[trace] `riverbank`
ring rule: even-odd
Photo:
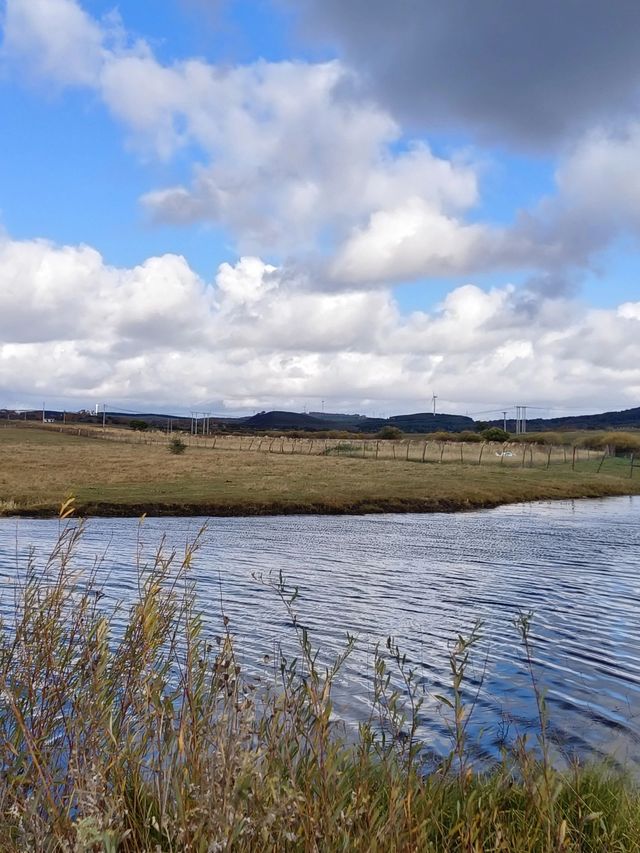
[[[640,493],[640,471],[631,479],[627,460],[607,459],[601,470],[598,456],[575,463],[558,461],[546,468],[543,453],[522,465],[519,457],[498,458],[489,451],[482,462],[422,461],[419,455],[414,459],[363,458],[331,452],[327,455],[275,453],[195,445],[181,455],[171,455],[164,444],[132,444],[81,437],[44,430],[4,429],[0,431],[0,515],[53,517],[63,501],[73,494],[78,514],[97,516],[237,516],[315,514],[360,514],[390,512],[447,512],[494,507],[503,504],[542,500],[593,498]]]

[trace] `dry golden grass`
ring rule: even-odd
[[[244,514],[290,512],[341,512],[447,510],[537,499],[605,496],[640,492],[640,471],[630,480],[628,461],[610,459],[597,474],[598,456],[579,462],[574,471],[559,459],[547,470],[544,464],[545,452],[534,457],[535,468],[521,467],[517,454],[501,466],[492,451],[488,451],[482,464],[459,461],[459,446],[445,455],[444,464],[420,462],[421,454],[417,442],[407,463],[404,447],[399,448],[396,461],[390,458],[390,448],[385,445],[376,461],[373,441],[367,458],[328,454],[309,455],[305,452],[291,453],[292,444],[285,446],[286,453],[266,452],[267,442],[258,450],[231,450],[231,440],[221,441],[213,449],[211,438],[193,445],[181,457],[169,454],[164,436],[157,443],[135,444],[74,436],[51,429],[0,428],[0,513],[30,512],[55,513],[62,500],[74,494],[80,511],[98,514],[177,513],[194,514]],[[474,445],[466,458],[477,460],[479,449]]]

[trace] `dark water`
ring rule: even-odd
[[[300,621],[309,627],[312,640],[327,656],[342,649],[347,630],[358,636],[357,647],[342,674],[336,693],[336,713],[350,725],[367,717],[371,695],[371,668],[374,644],[392,634],[404,650],[424,692],[420,733],[428,749],[440,753],[450,748],[446,711],[435,697],[449,687],[448,656],[455,634],[468,631],[476,619],[483,619],[482,640],[476,650],[468,690],[478,698],[469,732],[479,757],[496,757],[502,743],[525,733],[535,738],[536,709],[526,662],[513,621],[520,611],[534,611],[532,636],[535,674],[546,693],[552,733],[562,753],[591,758],[605,756],[640,769],[640,497],[521,505],[461,514],[212,519],[194,567],[200,598],[214,633],[220,629],[221,601],[249,667],[282,642],[289,649],[292,635],[287,613],[272,590],[254,576],[282,573],[300,592],[295,605]],[[148,559],[164,533],[170,545],[181,547],[198,531],[203,519],[146,519],[141,531],[136,520],[98,519],[89,521],[79,566],[107,552],[99,572],[111,598],[127,600],[137,589],[135,558],[140,536]],[[35,546],[36,559],[42,562],[59,530],[58,521],[1,519],[0,524],[0,609],[11,608],[11,577],[24,572],[27,547]]]

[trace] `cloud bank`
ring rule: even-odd
[[[0,247],[0,390],[5,404],[17,404],[32,392],[49,399],[62,394],[85,407],[100,401],[189,407],[202,401],[232,411],[287,405],[299,410],[325,400],[341,408],[382,412],[424,408],[433,388],[450,409],[518,398],[526,388],[528,397],[564,405],[585,405],[596,393],[603,402],[632,404],[640,392],[640,302],[630,302],[611,310],[594,310],[567,300],[526,302],[515,288],[507,286],[486,292],[471,284],[454,289],[434,312],[402,314],[390,291],[315,292],[307,290],[255,256],[243,258],[236,265],[222,263],[213,282],[203,282],[179,255],[154,256],[135,268],[112,268],[89,246],[59,246],[43,241],[14,241],[4,237]]]

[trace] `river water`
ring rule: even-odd
[[[524,504],[466,513],[343,517],[319,516],[210,519],[193,568],[198,594],[212,633],[220,632],[222,611],[228,616],[245,664],[251,668],[281,645],[291,650],[292,624],[281,602],[265,580],[282,571],[288,583],[299,587],[295,610],[326,658],[343,648],[347,630],[357,636],[356,648],[341,674],[335,693],[335,713],[351,727],[367,717],[371,703],[373,646],[391,634],[406,653],[425,700],[420,715],[420,735],[427,749],[441,755],[450,748],[448,709],[436,698],[450,686],[448,656],[457,632],[468,632],[476,620],[483,620],[482,637],[474,652],[467,682],[467,699],[477,698],[468,734],[479,759],[498,757],[501,746],[523,735],[536,737],[536,708],[528,666],[514,621],[520,612],[533,612],[532,637],[534,675],[545,692],[552,735],[561,756],[609,757],[640,772],[640,497]],[[109,599],[127,601],[137,592],[136,554],[142,542],[142,561],[150,559],[163,534],[169,547],[181,547],[195,535],[205,519],[147,518],[141,528],[135,519],[90,519],[76,562],[89,568],[96,558],[103,558],[97,573]],[[0,610],[11,610],[11,578],[24,574],[29,548],[42,565],[59,531],[58,521],[0,518]]]

